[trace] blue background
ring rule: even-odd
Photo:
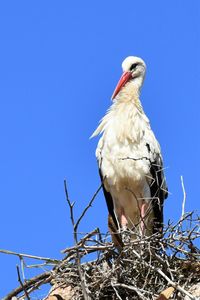
[[[200,144],[199,140],[200,50],[200,2],[179,0],[158,1],[115,1],[89,1],[1,1],[0,6],[0,185],[1,216],[0,221],[0,248],[48,257],[61,258],[60,250],[71,245],[73,241],[69,213],[64,194],[63,179],[67,179],[70,198],[76,201],[76,215],[80,214],[100,184],[95,156],[95,150],[98,139],[88,139],[111,103],[110,98],[121,73],[121,62],[128,55],[142,56],[147,65],[147,74],[141,97],[144,109],[151,121],[152,127],[161,145],[165,164],[170,196],[165,205],[165,219],[177,220],[180,216],[183,196],[180,178],[183,174],[187,194],[186,211],[199,209],[199,162]],[[100,193],[81,225],[80,231],[88,232],[98,226],[103,232],[107,231],[107,211],[102,193]],[[0,254],[0,298],[17,286],[16,264],[20,263],[16,257]],[[44,296],[44,290],[33,294],[34,299]],[[34,271],[26,270],[26,277],[34,275]]]

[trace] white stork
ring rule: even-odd
[[[138,57],[130,56],[125,59],[122,64],[123,73],[112,96],[113,103],[101,121],[99,126],[92,135],[92,137],[102,133],[96,151],[96,155],[98,162],[100,175],[103,185],[103,189],[106,200],[109,213],[109,225],[111,232],[120,232],[121,229],[126,228],[134,229],[139,223],[140,232],[146,235],[150,235],[156,232],[162,232],[163,216],[163,203],[168,194],[163,169],[162,157],[160,147],[150,126],[149,120],[143,110],[139,97],[145,74],[146,66],[143,60]]]

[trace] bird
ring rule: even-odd
[[[112,104],[91,137],[101,135],[96,150],[96,157],[98,162],[99,172],[106,201],[108,210],[108,224],[114,243],[119,245],[122,241],[120,236],[115,234],[127,229],[136,230],[143,236],[149,236],[155,233],[161,234],[163,230],[163,209],[164,201],[168,195],[168,190],[164,172],[163,161],[160,146],[151,128],[149,120],[144,111],[140,99],[140,93],[146,73],[146,65],[143,59],[136,56],[128,56],[122,63],[122,67],[123,73],[112,95]]]

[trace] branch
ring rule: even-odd
[[[183,176],[181,176],[181,182],[183,193],[182,209],[181,219],[183,219],[185,213],[185,209],[186,195],[185,189],[184,185]]]
[[[77,222],[75,226],[75,223],[73,209],[75,202],[71,203],[70,199],[69,198],[67,187],[66,180],[64,180],[64,184],[66,199],[70,209],[70,216],[73,228],[74,241],[76,245],[78,243],[77,230]],[[89,300],[89,297],[87,292],[85,283],[81,269],[81,263],[80,254],[78,249],[76,249],[76,262],[80,279],[81,283],[81,285],[83,293],[84,300]]]
[[[73,209],[75,202],[70,203],[72,202],[70,201],[68,193],[66,180],[64,180],[64,184],[65,194],[68,205],[70,209],[70,214],[71,222],[73,226],[74,229],[74,225],[75,223],[74,218]]]
[[[26,289],[27,288],[25,288],[20,276],[19,266],[17,264],[17,268],[18,280],[22,288],[22,289],[24,292],[28,300],[30,300],[30,298]]]
[[[11,255],[15,255],[19,257],[21,259],[23,257],[30,258],[38,260],[42,260],[48,262],[54,263],[58,263],[60,261],[56,259],[49,258],[38,256],[21,253],[18,253],[13,251],[2,249],[0,249],[0,253],[8,254]]]
[[[11,300],[13,296],[14,297],[18,295],[18,294],[24,291],[25,288],[26,290],[32,288],[36,283],[37,285],[37,287],[35,289],[39,287],[40,286],[45,283],[49,283],[51,281],[52,277],[52,273],[50,272],[45,272],[30,279],[26,282],[23,285],[23,289],[21,285],[12,291],[5,297],[4,296],[3,300]],[[38,286],[38,282],[40,281],[40,283]]]
[[[75,246],[67,248],[63,250],[61,250],[61,253],[65,253],[70,252],[70,251],[78,248],[83,246],[86,241],[94,235],[99,234],[99,228],[97,228],[95,229],[84,236]]]
[[[141,293],[139,288],[132,286],[120,283],[114,284],[115,287],[120,287],[131,290],[135,292],[136,292],[139,297],[139,299],[145,300],[149,300],[145,297],[144,297],[142,293]]]
[[[86,207],[83,211],[81,215],[77,221],[74,227],[74,230],[77,231],[79,224],[82,219],[87,211],[92,205],[92,204],[95,199],[97,195],[101,189],[103,185],[103,181],[95,193],[90,201]]]
[[[180,286],[176,283],[171,280],[162,270],[149,264],[145,261],[143,263],[147,266],[154,270],[165,279],[168,283],[169,284],[173,287],[178,290],[182,293],[188,296],[191,300],[195,300],[195,297],[194,297]],[[140,256],[136,251],[132,249],[132,250],[137,257],[140,258]]]

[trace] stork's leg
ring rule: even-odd
[[[120,222],[122,229],[126,229],[127,227],[128,222],[126,216],[125,215],[124,208],[121,207],[120,212]]]
[[[113,242],[116,247],[120,252],[123,246],[123,244],[120,233],[119,233],[117,228],[115,224],[111,215],[109,213],[108,218],[108,226],[112,239]]]
[[[148,203],[147,203],[144,201],[143,200],[141,207],[141,232],[143,236],[145,233],[146,226],[145,221],[146,214],[148,207]]]

